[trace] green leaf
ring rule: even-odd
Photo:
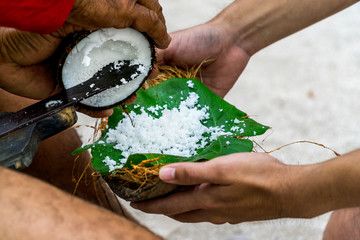
[[[160,159],[150,164],[166,164],[176,162],[183,162],[208,160],[216,157],[238,152],[251,152],[253,147],[252,141],[245,139],[234,138],[236,137],[249,137],[263,134],[269,127],[262,125],[251,119],[246,114],[216,95],[203,84],[199,81],[195,79],[189,79],[173,78],[147,90],[139,90],[137,93],[137,99],[135,103],[126,105],[127,111],[140,114],[141,108],[154,118],[159,118],[163,115],[160,110],[157,114],[147,109],[150,107],[162,106],[167,105],[168,109],[178,108],[181,102],[187,98],[194,91],[199,97],[198,103],[199,109],[208,106],[209,119],[201,123],[207,127],[221,127],[227,132],[231,132],[233,136],[220,136],[215,140],[209,143],[203,148],[197,150],[197,154],[190,157],[175,156],[158,153],[136,153],[129,156],[124,166],[128,167],[139,164],[144,160],[158,158]],[[106,143],[106,134],[109,129],[115,129],[117,125],[123,118],[127,117],[124,110],[120,107],[116,107],[113,114],[108,121],[108,128],[102,132],[102,137],[94,143],[75,150],[75,154],[90,148],[93,156],[93,162],[94,168],[102,173],[108,173],[109,169],[103,161],[107,155],[113,160],[115,160],[119,166],[122,152],[113,148],[115,145]],[[188,81],[193,82],[193,87],[189,87]]]

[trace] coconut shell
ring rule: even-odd
[[[62,81],[62,69],[64,65],[66,58],[73,48],[76,48],[76,46],[81,40],[85,38],[94,31],[81,31],[70,35],[65,38],[55,54],[58,58],[58,66],[56,70],[56,79],[62,89],[65,89]],[[135,93],[144,83],[149,76],[154,65],[156,61],[155,50],[155,44],[153,40],[146,34],[142,33],[146,38],[149,42],[151,50],[151,67],[147,75],[139,86],[134,92]],[[131,97],[133,95],[129,95],[128,97],[121,101],[113,104],[101,107],[96,107],[87,105],[82,103],[78,103],[77,106],[85,109],[92,110],[103,110],[112,108],[120,105]],[[102,31],[100,29],[96,31]]]
[[[164,182],[159,179],[153,183],[146,184],[140,187],[134,187],[128,186],[128,182],[124,180],[115,179],[111,179],[104,177],[105,181],[106,181],[113,192],[121,198],[127,201],[143,201],[165,196],[172,193],[182,191],[190,188],[187,186],[182,186],[170,184]]]

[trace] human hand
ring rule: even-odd
[[[187,66],[192,67],[200,64],[205,60],[209,60],[202,65],[200,75],[205,85],[218,95],[223,98],[235,83],[238,78],[248,63],[250,56],[242,49],[235,44],[236,38],[220,24],[210,22],[205,24],[200,25],[184,30],[176,32],[171,34],[172,40],[168,48],[164,50],[158,50],[158,58],[159,64],[174,64],[180,66]]]
[[[51,95],[56,90],[55,71],[58,64],[52,64],[50,58],[61,42],[63,37],[76,31],[83,29],[69,24],[64,24],[57,32],[50,34],[38,34],[20,31],[10,28],[0,28],[0,37],[1,41],[0,56],[0,88],[16,95],[34,99],[42,99]],[[112,110],[96,111],[89,111],[81,109],[81,111],[90,116],[95,117],[105,117],[112,114]]]
[[[168,45],[170,38],[166,31],[165,23],[161,8],[157,1],[124,1],[126,0],[99,2],[101,1],[77,0],[74,4],[73,8],[64,25],[59,28],[56,32],[49,34],[38,34],[18,31],[10,28],[0,28],[1,47],[0,52],[0,87],[9,92],[22,96],[37,99],[42,99],[49,96],[55,89],[56,83],[54,80],[55,65],[51,65],[50,58],[62,41],[62,38],[77,31],[86,30],[92,30],[103,27],[113,27],[122,28],[131,26],[140,31],[146,32],[149,36],[153,38],[158,47],[163,48]],[[83,110],[85,113],[94,117],[103,117],[111,115],[112,110],[108,110],[97,112]],[[134,101],[134,95],[130,100]]]
[[[81,28],[66,24],[59,29],[58,32],[51,34],[38,34],[20,31],[10,28],[0,28],[1,49],[0,50],[0,87],[9,92],[22,96],[35,99],[42,99],[49,96],[55,89],[56,84],[55,79],[55,66],[51,66],[49,59],[61,42],[63,37],[77,30],[81,30]]]
[[[162,8],[158,2],[158,0],[106,0],[102,1],[94,0],[76,0],[66,22],[85,28],[87,30],[92,30],[100,28],[111,27],[119,28],[132,27],[138,30],[138,31],[147,33],[155,42],[159,48],[167,48],[171,38],[166,31],[165,20],[162,12]]]
[[[178,163],[165,166],[160,170],[160,178],[164,181],[172,184],[187,185],[196,185],[195,187],[187,191],[175,193],[166,197],[148,201],[131,203],[132,206],[145,212],[150,213],[164,214],[176,220],[183,222],[203,222],[205,221],[220,224],[228,222],[233,224],[248,221],[263,220],[295,216],[297,206],[295,201],[288,201],[293,190],[289,181],[293,175],[289,170],[289,166],[283,164],[274,158],[267,154],[261,153],[238,153],[217,158],[206,162],[198,163]]]

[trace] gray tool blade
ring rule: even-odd
[[[5,117],[0,118],[0,137],[16,130],[22,128],[60,111],[65,108],[75,104],[83,100],[110,88],[124,84],[119,80],[123,78],[127,81],[130,81],[140,75],[139,67],[143,65],[139,64],[133,64],[128,60],[111,63],[105,66],[100,70],[90,79],[80,84],[70,88],[30,106],[19,111],[5,116]]]

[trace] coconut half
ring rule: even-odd
[[[92,32],[77,43],[68,54],[64,61],[61,73],[63,86],[67,89],[86,81],[92,77],[97,72],[110,63],[118,61],[128,61],[142,65],[140,74],[135,78],[130,81],[123,81],[120,74],[119,80],[122,84],[110,89],[104,91],[96,95],[81,101],[81,105],[87,108],[103,109],[110,108],[124,101],[140,88],[142,84],[148,76],[153,67],[154,58],[154,45],[143,34],[132,28],[119,29],[111,28],[106,28]]]

